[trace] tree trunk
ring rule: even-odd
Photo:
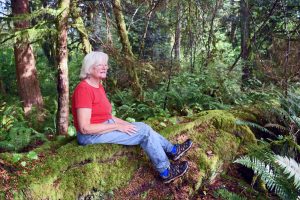
[[[147,16],[147,19],[146,24],[144,29],[144,33],[142,37],[142,41],[140,42],[139,55],[140,58],[144,58],[144,56],[145,42],[147,34],[149,25],[152,15],[154,11],[155,6],[156,8],[156,3],[153,3],[150,9],[150,11]]]
[[[92,49],[91,43],[90,45],[88,34],[86,30],[85,26],[80,14],[81,14],[81,11],[79,7],[78,6],[78,0],[73,0],[71,6],[72,4],[71,10],[71,14],[74,21],[75,22],[71,25],[75,28],[76,28],[79,33],[81,41],[82,41],[83,52],[86,54],[90,53]]]
[[[57,65],[58,75],[57,73],[58,79],[57,85],[58,95],[58,100],[57,123],[57,134],[67,134],[68,130],[69,103],[69,94],[68,71],[68,62],[67,39],[67,26],[68,16],[69,12],[70,0],[60,0],[58,6],[59,4],[59,9],[61,13],[60,17],[58,18],[57,25],[58,34],[57,47],[57,59],[58,67]]]
[[[109,17],[107,13],[107,10],[105,5],[102,1],[102,4],[101,2],[105,16],[106,25],[107,39],[107,43],[111,45],[113,44],[112,34],[110,30],[110,26]]]
[[[211,59],[211,46],[212,40],[214,36],[214,21],[217,14],[218,9],[219,5],[219,0],[216,0],[214,9],[213,10],[212,17],[210,23],[210,28],[208,37],[207,46],[207,52],[206,59],[204,65],[205,69],[207,67]]]
[[[175,42],[174,46],[175,54],[175,60],[178,62],[180,62],[180,53],[181,37],[181,19],[182,7],[180,2],[178,2],[177,7],[177,19],[175,35]]]
[[[35,105],[40,110],[43,106],[43,99],[41,93],[35,65],[35,59],[34,55],[33,50],[29,42],[27,33],[23,33],[21,37],[17,39],[16,43],[14,45],[14,51],[16,67],[16,71],[17,83],[19,95],[23,104],[24,111],[26,116],[27,116]],[[28,0],[12,0],[11,2],[12,8],[12,12],[15,17],[29,13],[29,4]],[[21,30],[30,27],[29,21],[21,20],[23,21],[19,20],[14,22],[15,30]]]
[[[150,9],[148,13],[147,14],[147,19],[146,24],[144,30],[143,36],[142,37],[142,41],[140,42],[139,53],[139,57],[142,58],[140,57],[144,58],[145,42],[147,35],[148,29],[150,22],[151,19],[153,14],[154,13],[156,8],[159,4],[160,3],[159,1],[155,1],[151,0],[149,3],[149,7]]]
[[[129,39],[128,38],[128,34],[126,29],[126,25],[124,19],[123,12],[122,14],[121,0],[113,0],[113,9],[115,17],[116,23],[118,30],[118,32],[122,46],[123,49],[122,50],[125,54],[126,55],[130,57],[134,57],[130,43]]]
[[[248,0],[241,0],[240,3],[241,26],[241,57],[244,63],[244,65],[242,71],[242,89],[244,90],[251,75],[251,72],[249,64],[250,46],[250,17],[249,4]]]
[[[128,38],[128,34],[126,29],[126,25],[124,19],[124,17],[122,11],[121,4],[120,0],[114,0],[112,1],[113,5],[113,10],[115,17],[116,23],[121,44],[122,44],[122,51],[125,55],[124,65],[131,79],[134,93],[137,97],[138,98],[142,100],[143,99],[142,94],[143,91],[140,83],[136,69],[136,61],[133,53],[131,47],[130,42]]]
[[[236,34],[236,30],[238,25],[237,21],[237,17],[235,13],[234,12],[233,10],[232,13],[230,16],[230,32],[229,34],[230,42],[234,48],[236,47],[237,43],[235,35]],[[234,0],[231,0],[230,3],[231,7],[234,7]]]
[[[6,92],[4,83],[2,79],[1,78],[0,76],[0,93],[2,96],[6,96]]]

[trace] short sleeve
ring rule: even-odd
[[[92,108],[92,97],[91,92],[87,89],[89,88],[83,87],[77,87],[74,92],[74,105],[75,109],[80,108]]]

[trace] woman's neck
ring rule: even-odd
[[[84,80],[90,85],[96,88],[100,88],[99,87],[100,80],[98,79],[96,79],[91,77]]]

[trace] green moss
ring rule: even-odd
[[[35,151],[46,155],[46,159],[33,163],[32,168],[27,174],[22,174],[19,179],[19,184],[15,199],[76,199],[78,196],[88,194],[93,188],[104,193],[126,187],[133,176],[136,169],[142,165],[150,165],[145,155],[141,160],[139,155],[141,151],[139,147],[135,147],[126,148],[120,145],[102,144],[98,145],[78,146],[76,140],[72,138],[53,142],[47,143]],[[237,118],[228,111],[214,110],[203,112],[196,116],[194,121],[169,126],[160,133],[174,142],[178,136],[183,134],[192,139],[195,144],[195,149],[189,152],[188,160],[196,165],[199,171],[197,179],[193,184],[194,191],[190,191],[191,194],[200,188],[203,183],[208,183],[221,172],[226,164],[231,162],[234,158],[245,145],[256,142],[254,135],[248,127],[235,125]],[[8,160],[12,157],[8,154],[4,156]]]
[[[239,149],[244,148],[245,145],[256,143],[255,137],[251,130],[248,127],[236,125],[236,117],[228,111],[216,110],[207,111],[200,113],[195,121],[170,127],[164,130],[163,134],[170,138],[176,138],[176,135],[187,134],[199,147],[189,158],[190,161],[198,164],[198,168],[200,172],[195,188],[197,190],[204,182],[208,183],[216,177],[220,172],[224,170],[223,167],[232,162],[239,152]]]
[[[131,177],[138,165],[136,159],[130,160],[129,159],[127,154],[137,154],[136,148],[125,148],[120,145],[89,145],[84,147],[76,145],[76,141],[71,142],[58,148],[56,153],[48,158],[45,162],[37,166],[28,174],[24,174],[19,181],[19,190],[26,190],[25,195],[21,193],[18,196],[19,200],[30,197],[30,199],[44,199],[50,197],[50,199],[72,199],[76,198],[80,194],[84,194],[88,192],[93,188],[97,188],[106,191],[117,188],[126,183]],[[114,155],[118,157],[116,159],[112,159]]]

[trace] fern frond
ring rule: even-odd
[[[297,194],[297,192],[291,186],[287,180],[287,178],[278,173],[278,170],[274,169],[273,168],[272,162],[270,163],[265,162],[260,160],[256,158],[252,158],[248,156],[244,156],[234,161],[235,163],[239,163],[253,170],[255,174],[259,175],[261,178],[266,184],[269,189],[274,191],[277,195],[283,199],[296,199],[294,198]]]
[[[238,163],[250,168],[254,171],[254,173],[262,177],[261,178],[261,179],[266,182],[267,186],[272,190],[276,187],[275,175],[273,171],[270,166],[271,165],[266,164],[258,159],[256,158],[252,158],[248,156],[244,156],[234,161],[236,163]]]
[[[266,128],[274,128],[278,129],[282,131],[287,131],[289,130],[285,127],[279,124],[269,123],[263,126]]]
[[[254,128],[255,128],[261,131],[269,134],[275,137],[277,136],[275,134],[264,127],[258,124],[246,121],[241,120],[237,120],[234,122],[238,125],[242,125],[247,126]]]
[[[300,187],[300,166],[294,159],[286,157],[287,156],[283,157],[279,155],[277,155],[275,156],[276,160],[276,164],[277,163],[284,169],[284,173],[288,175],[288,178],[290,178],[294,177],[294,184],[295,186],[299,191]]]
[[[296,116],[291,116],[292,121],[295,123],[298,128],[299,130],[300,128],[300,118]]]

